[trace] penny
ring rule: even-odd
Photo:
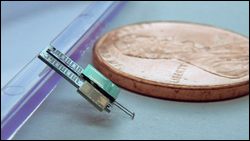
[[[96,42],[93,49],[93,61],[96,68],[108,78],[119,86],[137,93],[160,98],[184,101],[211,101],[229,99],[245,95],[249,93],[249,38],[227,30],[211,26],[193,23],[175,22],[148,22],[129,25],[116,29],[107,33]]]

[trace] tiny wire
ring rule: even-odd
[[[126,108],[116,101],[114,102],[116,103],[120,106],[125,109],[131,113],[133,113]]]
[[[122,105],[115,101],[114,103],[119,109],[123,110],[126,113],[131,116],[132,118],[134,117],[134,113],[133,113],[123,106]],[[121,108],[121,107],[123,107]],[[124,109],[126,109],[124,110]],[[118,104],[118,105],[117,104]],[[120,106],[120,107],[119,107]],[[123,109],[122,109],[123,108]],[[126,110],[126,111],[125,111]],[[128,112],[127,111],[128,111]],[[128,113],[129,112],[129,113]]]
[[[133,117],[130,113],[126,112],[126,111],[117,105],[115,104],[117,107],[126,113],[130,116]]]

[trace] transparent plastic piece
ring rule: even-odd
[[[32,114],[53,90],[61,79],[62,77],[54,71],[38,58],[35,56],[16,76],[1,89],[1,140],[11,139],[20,128],[28,119]],[[101,2],[94,2],[89,5],[72,23],[61,32],[50,44],[72,59],[73,61],[77,62],[87,48],[92,45],[97,38],[100,34],[105,26],[122,7],[126,2],[111,2],[103,1]]]

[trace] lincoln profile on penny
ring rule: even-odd
[[[228,78],[235,79],[243,77],[249,74],[249,42],[236,42],[222,45],[210,46],[206,46],[187,39],[177,39],[179,38],[174,36],[166,37],[161,37],[146,35],[128,34],[118,38],[114,43],[114,46],[121,52],[125,55],[135,57],[141,58],[158,59],[176,59],[195,66],[213,74]]]
[[[158,21],[154,22],[148,22],[132,24],[118,28],[107,33],[96,42],[93,49],[94,66],[101,72],[116,84],[122,87],[137,93],[160,98],[189,101],[204,101],[225,100],[249,94],[249,38],[231,31],[220,28],[214,26],[196,23],[166,21]]]

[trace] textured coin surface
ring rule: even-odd
[[[238,97],[249,93],[249,38],[230,31],[211,26],[192,23],[174,22],[150,22],[148,23],[141,23],[125,26],[109,32],[100,38],[95,44],[93,50],[94,64],[97,69],[113,82],[122,87],[138,93],[154,97],[185,101],[209,101],[229,99]]]

